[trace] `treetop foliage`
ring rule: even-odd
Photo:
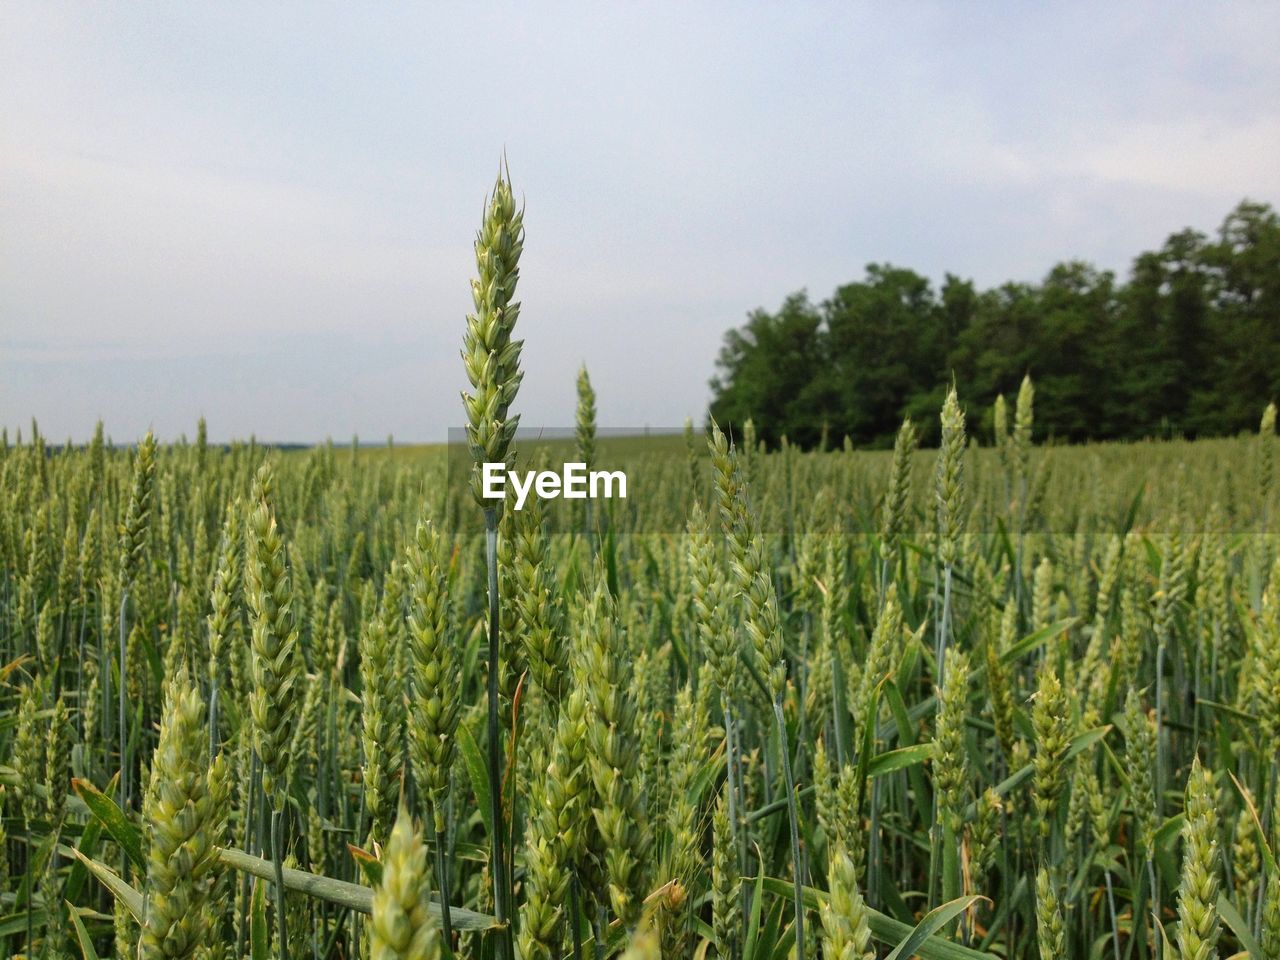
[[[1214,238],[1189,228],[1170,236],[1160,249],[1136,256],[1127,283],[1081,260],[1058,263],[1039,284],[1010,282],[987,291],[948,273],[939,288],[912,270],[885,264],[869,264],[864,279],[841,286],[826,300],[815,304],[804,291],[790,294],[775,313],[757,308],[742,327],[728,332],[718,358],[710,415],[728,431],[753,418],[759,437],[772,445],[783,436],[805,447],[846,436],[859,445],[890,446],[904,415],[922,426],[925,441],[936,440],[936,413],[953,381],[969,409],[987,411],[999,393],[1011,399],[1025,373],[1035,378],[1037,430],[1043,436],[1065,441],[1230,434],[1256,427],[1257,409],[1280,394],[1280,217],[1270,205],[1245,200],[1229,213]],[[971,417],[979,437],[991,437],[990,412]]]

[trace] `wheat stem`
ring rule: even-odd
[[[497,549],[498,515],[492,507],[484,510],[488,597],[487,747],[491,821],[492,825],[490,868],[492,873],[495,913],[500,924],[505,924],[509,917],[505,863],[503,852],[502,755],[499,698],[500,647],[499,628],[499,601]],[[512,955],[510,932],[502,933],[504,953]]]

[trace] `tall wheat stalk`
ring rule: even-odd
[[[744,603],[744,626],[754,652],[756,664],[763,675],[766,692],[771,699],[783,770],[791,843],[796,950],[798,960],[803,960],[805,952],[803,895],[803,860],[801,855],[799,814],[783,702],[786,689],[786,666],[774,584],[765,566],[763,535],[759,531],[747,500],[747,491],[734,448],[714,421],[709,442],[716,473],[717,499],[729,546],[731,577]]]
[[[156,470],[156,440],[149,430],[138,447],[134,465],[132,486],[125,518],[120,527],[119,536],[120,551],[119,578],[121,586],[119,621],[118,717],[120,752],[120,807],[127,810],[131,800],[131,773],[128,753],[129,727],[127,720],[126,689],[128,638],[127,615],[130,591],[144,559],[150,526],[152,497]]]
[[[508,177],[500,174],[490,197],[475,247],[478,276],[471,284],[474,312],[468,315],[462,355],[472,392],[462,394],[468,420],[466,430],[473,463],[472,490],[484,513],[488,603],[487,757],[492,826],[491,865],[495,910],[500,926],[499,937],[504,958],[513,957],[513,939],[507,924],[511,914],[510,882],[503,850],[504,827],[501,728],[499,712],[499,672],[501,668],[499,625],[500,608],[497,545],[499,509],[481,496],[480,473],[484,463],[513,464],[514,454],[512,444],[520,417],[508,413],[523,379],[518,365],[522,342],[511,338],[519,313],[519,304],[513,299],[519,276],[518,264],[523,245],[523,213],[517,209]]]
[[[283,872],[290,751],[296,715],[296,698],[300,677],[297,630],[291,609],[292,592],[285,560],[285,549],[271,505],[275,479],[271,468],[264,464],[255,479],[250,529],[252,548],[248,570],[247,596],[252,615],[252,661],[253,683],[249,707],[253,725],[255,752],[261,764],[263,792],[270,804],[270,847],[273,865],[280,960],[288,960],[288,930]]]

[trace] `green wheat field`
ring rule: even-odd
[[[432,448],[210,446],[201,422],[194,442],[109,444],[51,447],[35,429],[0,446],[0,955],[30,958],[357,958],[873,960],[1280,958],[1280,588],[1275,407],[1258,397],[1259,432],[1232,439],[1054,446],[1036,434],[1033,381],[991,411],[966,411],[995,431],[967,432],[963,395],[940,409],[941,448],[919,450],[909,421],[890,451],[762,449],[749,423],[651,438],[596,438],[594,386],[581,374],[576,439],[526,445],[517,432],[521,329],[515,295],[524,226],[507,182],[498,181],[476,241],[475,311],[457,327],[469,388],[456,413],[468,443]],[[472,462],[557,463],[569,458],[630,474],[627,500],[534,504],[519,512],[475,497]]]

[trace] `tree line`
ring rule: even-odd
[[[928,440],[947,388],[954,382],[977,427],[991,437],[990,408],[997,395],[1012,397],[1025,373],[1035,379],[1037,434],[1062,441],[1220,435],[1256,428],[1257,411],[1280,394],[1280,218],[1270,205],[1245,200],[1228,214],[1214,237],[1189,228],[1171,235],[1159,249],[1138,254],[1125,281],[1082,260],[1059,263],[1037,284],[1011,282],[982,291],[972,282],[947,273],[940,288],[913,270],[885,264],[868,264],[864,279],[839,287],[829,299],[815,304],[804,291],[789,295],[775,312],[757,308],[742,327],[727,332],[717,362],[710,413],[723,427],[737,430],[750,417],[760,438],[773,445],[782,437],[806,448],[847,437],[859,446],[889,446],[904,415],[914,418]]]

